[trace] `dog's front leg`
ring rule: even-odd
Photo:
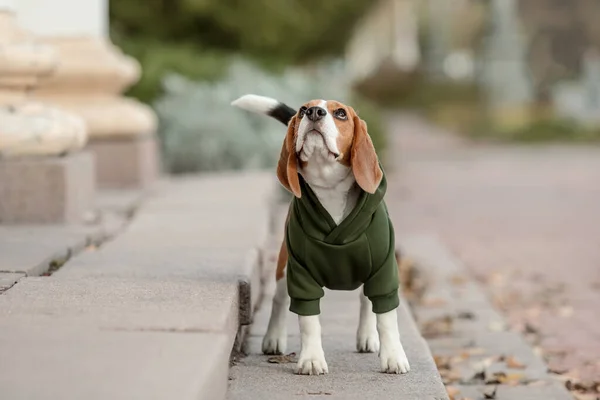
[[[287,341],[287,333],[286,320],[289,304],[290,302],[287,289],[286,279],[282,278],[277,281],[276,292],[273,298],[272,309],[267,331],[262,343],[262,350],[264,354],[281,354],[286,351]]]
[[[299,316],[299,324],[301,336],[301,350],[297,367],[298,374],[307,375],[319,375],[328,373],[328,367],[326,362],[322,345],[320,320],[318,315],[312,316]]]
[[[364,294],[361,289],[360,296],[360,307],[359,322],[356,339],[356,343],[357,351],[361,353],[375,353],[379,351],[380,345],[375,314],[372,310],[372,303]]]
[[[380,340],[380,357],[382,372],[389,373],[402,374],[406,373],[411,369],[400,339],[397,317],[397,310],[395,309],[388,312],[377,315],[377,328]]]

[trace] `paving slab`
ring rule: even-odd
[[[322,303],[322,312],[321,319],[323,334],[323,345],[330,372],[324,376],[300,376],[295,374],[295,363],[281,364],[268,363],[268,357],[261,354],[261,342],[267,326],[271,307],[272,285],[255,318],[246,347],[248,355],[231,368],[228,399],[285,399],[296,398],[385,399],[393,399],[404,398],[414,400],[447,399],[447,395],[428,348],[418,331],[404,303],[398,310],[401,338],[411,365],[411,372],[405,375],[390,375],[381,373],[377,354],[357,354],[355,347],[355,333],[358,325],[359,305],[358,291],[348,292],[337,292],[327,291]],[[297,320],[294,316],[288,315],[288,352],[300,352],[300,341]]]
[[[216,332],[229,334],[232,340],[237,332],[238,304],[238,289],[236,284],[230,283],[202,282],[190,280],[148,280],[113,278],[104,279],[90,278],[56,279],[52,277],[33,277],[24,280],[0,297],[0,316],[5,321],[19,322],[32,321],[74,326],[74,327],[87,326],[105,330],[147,330],[193,332]]]
[[[150,399],[205,400],[223,400],[226,391],[228,363],[231,339],[228,335],[212,333],[133,332],[105,331],[44,323],[39,325],[30,321],[17,323],[0,319],[0,398],[14,400],[45,400],[50,399],[73,400],[146,400]]]
[[[488,378],[496,373],[512,374],[515,379],[514,385],[500,384],[496,395],[496,400],[530,399],[543,400],[547,399],[568,400],[573,399],[566,389],[549,375],[547,366],[534,350],[519,333],[509,330],[505,320],[493,307],[480,286],[475,283],[459,260],[448,251],[434,235],[412,235],[398,237],[399,245],[405,255],[414,261],[427,283],[427,289],[423,299],[414,302],[413,309],[417,320],[421,326],[435,326],[436,322],[448,317],[451,322],[451,329],[434,329],[428,340],[432,353],[441,359],[454,359],[451,370],[453,374],[446,377],[446,384],[459,388],[463,397],[481,398],[483,391],[490,388],[482,381],[472,381],[473,376],[483,371]],[[510,357],[517,361],[519,365],[510,367],[505,360]],[[465,385],[465,381],[471,381],[469,385]]]
[[[53,277],[32,277],[24,280],[0,297],[0,394],[8,399],[223,399],[226,390],[229,357],[238,328],[238,285],[234,283],[201,282],[190,280],[99,278],[57,279]]]
[[[91,242],[97,232],[78,226],[73,227],[67,226],[0,226],[0,271],[24,273],[28,276],[37,276],[46,272],[53,261],[68,259],[71,255],[80,251]]]
[[[130,191],[121,194],[110,192],[100,192],[96,199],[96,211],[85,224],[57,225],[20,225],[0,226],[0,272],[16,272],[31,276],[38,276],[46,273],[54,262],[62,263],[83,250],[89,245],[101,243],[119,232],[125,226],[130,215],[139,205],[141,194],[137,192]]]
[[[160,189],[140,207],[133,220],[116,240],[107,243],[96,251],[86,252],[73,259],[55,274],[58,279],[81,277],[114,277],[147,279],[188,279],[200,281],[235,282],[239,285],[240,311],[240,324],[249,324],[261,293],[261,249],[266,239],[269,210],[268,200],[273,188],[272,174],[264,172],[237,174],[210,174],[175,179],[164,182]]]

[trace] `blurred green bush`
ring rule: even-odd
[[[351,2],[343,0],[254,0],[250,1],[234,0],[110,0],[111,38],[118,46],[141,62],[143,67],[143,76],[128,94],[150,103],[160,94],[162,77],[171,71],[196,80],[213,80],[223,77],[229,62],[229,54],[242,54],[268,69],[281,72],[285,66],[306,64],[327,57],[335,57],[343,54],[350,31],[369,5],[370,0],[355,0]]]
[[[231,57],[231,64],[223,78],[215,82],[195,81],[179,74],[168,74],[163,81],[164,92],[154,104],[161,126],[160,132],[166,169],[173,173],[186,173],[200,171],[246,169],[275,167],[286,131],[285,126],[269,117],[249,113],[231,106],[230,102],[243,94],[254,93],[276,98],[296,108],[308,100],[316,98],[329,98],[351,103],[366,122],[373,141],[380,154],[385,145],[385,137],[377,107],[353,94],[350,89],[343,64],[339,63],[318,64],[309,69],[290,68],[279,74],[268,72],[240,57]]]
[[[110,0],[111,38],[123,51],[139,60],[142,66],[142,78],[126,93],[154,106],[160,121],[160,134],[167,171],[181,173],[210,170],[259,168],[275,164],[285,131],[282,125],[263,116],[250,115],[230,107],[229,102],[244,93],[255,93],[277,98],[295,107],[312,98],[330,98],[351,103],[367,122],[374,143],[380,154],[386,143],[379,109],[370,101],[351,92],[342,67],[331,62],[326,65],[319,61],[334,59],[343,54],[351,30],[370,4],[369,0],[346,1],[342,0],[291,0]]]
[[[251,0],[110,0],[111,27],[127,37],[143,37],[178,43],[185,42],[208,48],[213,48],[239,52],[250,55],[294,62],[304,62],[314,60],[324,55],[341,55],[344,50],[345,42],[355,22],[366,10],[370,4],[370,0],[355,0],[351,2],[344,0]]]

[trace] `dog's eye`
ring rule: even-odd
[[[304,106],[302,107],[301,107],[298,113],[298,117],[301,119],[303,118],[307,109],[308,108]]]
[[[339,109],[338,109],[334,112],[334,116],[339,119],[342,120],[346,120],[347,118],[347,114],[345,110],[341,108]]]

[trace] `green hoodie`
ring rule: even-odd
[[[398,286],[398,269],[395,257],[395,241],[394,232],[383,197],[387,187],[385,173],[375,194],[362,191],[355,208],[338,226],[300,175],[301,199],[295,197],[291,203],[289,219],[286,229],[286,244],[288,252],[287,279],[288,289],[291,299],[290,312],[305,316],[320,314],[320,300],[324,295],[323,287],[333,290],[354,290],[364,283],[364,293],[372,302],[374,313],[383,313],[393,310],[399,305]]]

